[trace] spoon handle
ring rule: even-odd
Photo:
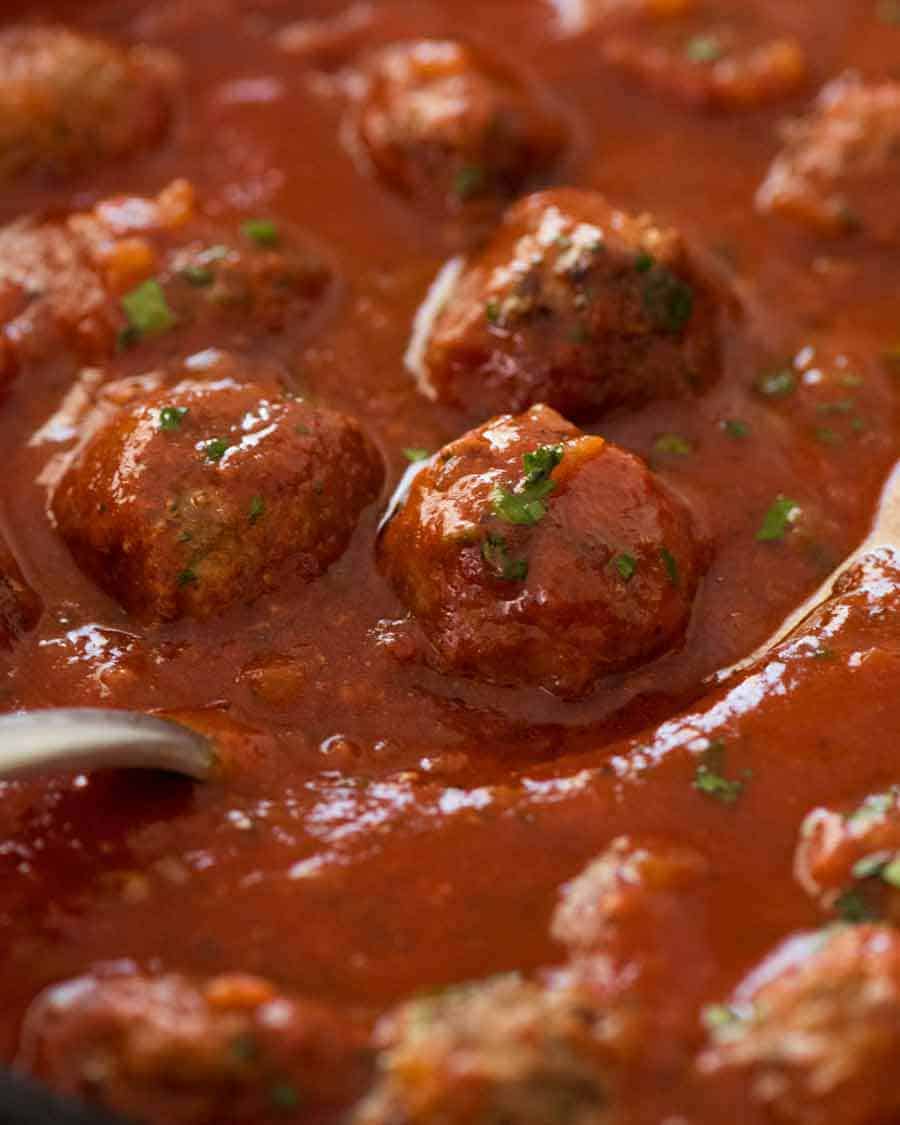
[[[216,757],[210,742],[199,734],[177,723],[134,712],[80,708],[23,712],[0,716],[0,779],[18,778],[38,773],[123,768],[137,768],[175,771],[199,780],[208,779]]]

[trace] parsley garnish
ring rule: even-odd
[[[204,447],[204,454],[207,460],[214,462],[219,462],[230,447],[228,442],[220,438],[214,438],[207,442]]]
[[[878,921],[878,914],[859,890],[847,890],[835,901],[835,909],[840,918],[846,922],[855,924],[874,921]]]
[[[265,513],[266,507],[264,499],[259,496],[253,496],[250,502],[248,515],[248,519],[251,525],[255,524]]]
[[[630,582],[636,573],[638,564],[635,558],[631,555],[626,553],[622,553],[613,560],[613,564],[624,582]]]
[[[563,458],[564,451],[561,444],[542,446],[522,456],[525,475],[514,490],[495,488],[492,499],[493,509],[496,515],[508,522],[519,525],[532,526],[540,521],[546,513],[545,499],[556,487],[555,482],[550,478],[550,474]]]
[[[876,10],[877,18],[883,23],[893,25],[900,25],[900,0],[879,0]]]
[[[423,461],[428,459],[431,455],[427,449],[418,447],[408,447],[403,450],[403,455],[409,462],[414,463]]]
[[[271,247],[277,245],[280,240],[280,233],[278,227],[273,221],[265,219],[252,219],[244,222],[241,226],[241,233],[249,240],[260,246]]]
[[[694,302],[694,294],[692,288],[668,269],[660,265],[653,265],[645,271],[645,280],[643,286],[643,304],[645,312],[658,328],[668,333],[678,333],[685,327],[693,314]]]
[[[130,328],[137,338],[159,336],[175,326],[176,318],[168,303],[164,292],[159,282],[154,279],[149,279],[122,297],[121,304]]]
[[[176,581],[179,587],[183,587],[195,584],[198,582],[198,578],[194,570],[190,568],[187,568],[178,573]]]
[[[693,784],[695,789],[727,805],[735,804],[744,791],[744,781],[729,779],[724,775],[725,744],[720,741],[711,742],[704,752],[701,762],[697,767]]]
[[[295,1086],[285,1082],[278,1082],[270,1088],[270,1102],[275,1109],[289,1111],[296,1109],[300,1104],[300,1098]]]
[[[180,276],[190,284],[200,288],[212,284],[214,277],[214,273],[209,267],[197,265],[190,265],[183,268],[180,272]]]
[[[738,419],[726,419],[721,424],[723,429],[728,436],[734,439],[742,439],[747,437],[750,432],[750,427],[748,423]]]
[[[175,431],[179,429],[183,419],[188,412],[188,407],[179,407],[167,406],[160,409],[159,416],[159,429],[166,431]]]
[[[668,578],[672,586],[678,587],[680,583],[680,575],[677,561],[670,551],[666,547],[662,547],[659,552],[661,560],[666,570]]]
[[[709,63],[717,61],[722,58],[724,51],[722,44],[717,36],[711,34],[694,36],[685,44],[685,55],[690,61],[698,63]]]
[[[462,201],[470,199],[477,195],[484,189],[487,179],[485,169],[479,165],[468,165],[459,169],[454,178],[453,187],[453,193]]]
[[[689,440],[675,433],[670,433],[659,436],[654,443],[653,447],[654,453],[682,456],[689,455],[693,450],[693,446]]]
[[[502,536],[490,532],[482,542],[481,549],[482,558],[491,569],[495,575],[506,581],[524,581],[528,574],[528,562],[524,559],[511,559],[506,539]]]
[[[895,803],[900,792],[896,786],[885,793],[874,794],[867,797],[857,809],[846,817],[847,823],[853,825],[855,831],[862,832],[883,818]]]
[[[756,541],[761,542],[774,542],[782,540],[795,521],[801,510],[798,502],[783,496],[778,496],[766,513],[761,526],[756,535]]]
[[[501,318],[501,306],[499,300],[493,299],[486,302],[485,311],[486,318],[490,324],[494,325],[498,324]]]
[[[756,388],[764,396],[772,398],[783,398],[794,392],[797,386],[797,378],[794,372],[787,367],[776,371],[763,374],[757,381]]]

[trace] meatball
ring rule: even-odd
[[[842,812],[821,808],[814,809],[804,821],[795,859],[795,871],[802,886],[827,909],[851,921],[887,914],[900,922],[900,787],[894,787],[884,792],[870,795],[855,808]]]
[[[38,596],[28,585],[23,577],[17,562],[7,544],[0,538],[0,649],[8,649],[23,635],[36,625],[41,615],[42,605]]]
[[[719,367],[717,301],[712,288],[701,275],[676,231],[661,227],[648,215],[633,217],[612,208],[600,195],[571,188],[529,196],[512,207],[486,249],[465,267],[433,323],[419,373],[421,390],[429,397],[460,407],[479,420],[498,412],[515,412],[542,401],[576,419],[596,417],[615,407],[696,392],[716,377]]]
[[[900,206],[897,202],[897,186],[900,181],[900,81],[867,82],[854,74],[847,74],[829,83],[820,94],[810,115],[786,127],[786,146],[774,162],[756,197],[759,210],[789,219],[817,233],[832,236],[861,231],[879,241],[895,241],[900,234]]]
[[[17,1065],[45,1081],[62,1093],[82,1097],[140,1120],[176,1125],[219,1125],[224,1121],[267,1121],[344,1103],[363,1088],[368,1071],[365,1029],[326,1008],[280,995],[265,979],[234,974],[197,982],[175,974],[145,976],[132,971],[109,975],[86,976],[51,987],[33,1003],[25,1019]]]
[[[764,1105],[773,1121],[794,1125],[820,1125],[824,1122],[858,1125],[893,1120],[900,1109],[900,1096],[893,1067],[900,1051],[900,934],[890,926],[863,926],[825,931],[806,944],[806,955],[780,966],[783,955],[774,958],[773,976],[764,965],[763,984],[738,994],[736,1003],[723,1010],[723,1018],[715,1020],[714,1042],[700,1057],[699,1070],[708,1077],[745,1080],[750,1098]]]
[[[760,106],[796,93],[808,80],[808,57],[799,42],[768,19],[758,6],[735,2],[726,7],[697,0],[693,3],[639,5],[634,15],[609,31],[602,41],[601,56],[613,67],[669,97],[690,106],[735,110]]]
[[[0,31],[0,181],[30,170],[59,174],[104,160],[126,156],[149,146],[160,138],[170,117],[170,94],[176,64],[167,55],[140,48],[126,48],[58,26],[13,26]]]
[[[203,215],[190,184],[177,180],[154,199],[127,197],[103,201],[92,212],[75,214],[59,221],[18,221],[0,231],[0,383],[28,366],[69,353],[80,361],[103,362],[123,350],[155,344],[171,351],[191,328],[196,342],[205,327],[216,327],[216,343],[242,342],[251,328],[260,334],[302,326],[323,303],[332,278],[319,250],[306,239],[267,221],[247,220],[235,232]]]
[[[470,204],[489,203],[513,197],[531,182],[545,178],[562,154],[565,136],[560,120],[545,98],[514,70],[471,45],[451,40],[420,40],[391,45],[372,55],[366,68],[366,91],[357,110],[356,131],[366,155],[387,184],[415,201],[451,212]]]
[[[539,686],[565,698],[583,696],[601,674],[632,668],[677,642],[686,627],[701,568],[701,552],[687,510],[637,458],[598,437],[586,436],[548,407],[536,406],[521,417],[501,416],[446,446],[415,478],[402,505],[384,528],[379,545],[382,568],[430,641],[432,661],[443,670],[495,683]]]
[[[137,402],[119,412],[90,439],[69,468],[52,499],[58,527],[80,565],[130,612],[146,620],[171,620],[185,616],[205,618],[237,600],[248,601],[278,581],[278,571],[286,569],[312,580],[342,554],[363,508],[377,496],[384,472],[378,455],[354,419],[285,397],[276,387],[227,380],[187,381]]]
[[[353,1125],[523,1125],[605,1125],[613,1119],[601,1046],[591,1034],[594,1014],[590,1003],[567,991],[552,991],[513,975],[456,988],[411,1002],[382,1022],[377,1035],[383,1050],[377,1087],[353,1117]]]

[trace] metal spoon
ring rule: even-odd
[[[176,772],[198,780],[207,780],[215,764],[215,750],[207,738],[177,723],[136,712],[81,708],[13,713],[0,717],[0,779],[12,779],[40,773],[123,768],[151,769]]]
[[[716,673],[714,679],[720,682],[745,669],[759,660],[794,631],[828,600],[838,579],[847,571],[858,564],[868,555],[880,548],[900,550],[900,461],[894,467],[882,491],[873,528],[859,547],[832,573],[816,591],[785,620],[768,640],[751,654],[737,663]]]

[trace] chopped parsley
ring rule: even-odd
[[[453,185],[453,193],[458,199],[465,201],[475,197],[483,191],[487,182],[486,170],[481,165],[467,165],[459,169],[454,178]]]
[[[697,63],[709,63],[716,62],[724,56],[724,49],[718,37],[713,34],[701,34],[693,37],[686,43],[684,52],[689,61]]]
[[[888,813],[897,800],[900,791],[897,787],[893,787],[888,792],[870,795],[866,797],[860,806],[845,818],[847,823],[853,826],[854,830],[860,833],[879,821]]]
[[[195,571],[191,568],[187,568],[178,573],[176,580],[179,588],[195,584],[199,581]]]
[[[721,424],[722,428],[727,435],[732,438],[738,440],[746,438],[750,432],[750,427],[748,423],[738,419],[725,419]]]
[[[692,454],[693,446],[689,440],[676,433],[667,433],[659,436],[654,443],[653,447],[654,453],[667,455],[684,456]]]
[[[876,14],[879,21],[886,24],[900,26],[900,0],[879,0],[876,9]]]
[[[630,582],[637,572],[638,565],[636,559],[631,555],[626,553],[622,553],[613,560],[613,564],[622,580],[627,583]]]
[[[491,299],[486,303],[485,310],[486,319],[491,325],[496,325],[500,322],[501,316],[501,307],[500,302],[496,299]]]
[[[789,367],[763,374],[756,382],[756,388],[760,394],[770,398],[783,398],[793,393],[797,387],[797,376]]]
[[[680,585],[680,575],[677,561],[671,552],[666,547],[662,547],[659,552],[660,558],[666,571],[669,580],[672,586],[677,587]]]
[[[427,449],[419,447],[408,447],[403,449],[403,455],[409,462],[414,463],[420,462],[428,459],[431,455]]]
[[[169,305],[161,285],[156,279],[149,279],[123,296],[121,302],[124,313],[128,322],[128,327],[134,335],[132,340],[160,335],[171,329],[176,324],[176,317]]]
[[[280,232],[278,227],[273,221],[266,219],[252,219],[244,222],[241,226],[241,233],[249,240],[260,246],[271,247],[278,245],[280,238]]]
[[[509,549],[506,539],[500,535],[489,533],[482,542],[481,547],[482,558],[494,574],[506,581],[524,581],[528,574],[528,562],[524,559],[514,559],[510,557]]]
[[[514,489],[498,488],[493,492],[492,501],[494,513],[507,522],[518,525],[533,526],[547,514],[545,500],[556,487],[555,482],[550,478],[550,474],[563,458],[563,448],[561,444],[543,446],[523,455],[524,477]]]
[[[280,1082],[273,1085],[270,1090],[270,1100],[273,1107],[278,1110],[291,1111],[297,1109],[300,1104],[300,1097],[295,1087],[288,1082]]]
[[[645,251],[640,251],[635,260],[635,268],[638,273],[647,273],[654,267],[654,257]]]
[[[701,761],[697,767],[693,784],[696,790],[727,805],[735,804],[744,791],[745,783],[741,780],[727,778],[724,774],[725,745],[720,741],[711,742],[703,754]]]
[[[230,447],[229,443],[223,439],[219,438],[214,438],[207,442],[204,447],[204,455],[206,459],[212,462],[219,462]]]
[[[159,429],[165,431],[176,431],[180,428],[182,421],[188,412],[188,407],[179,407],[167,406],[160,409],[159,416]]]
[[[679,333],[692,317],[694,306],[694,294],[691,287],[664,266],[653,264],[650,268],[643,271],[645,277],[642,294],[644,310],[653,323],[664,332]]]
[[[815,438],[821,444],[828,446],[836,446],[841,444],[842,440],[840,435],[836,431],[829,427],[819,427],[815,429]]]
[[[265,513],[266,508],[265,501],[261,496],[255,496],[251,498],[248,514],[248,520],[251,525],[255,524]]]
[[[183,268],[180,272],[180,276],[190,284],[197,287],[204,287],[210,285],[214,280],[214,273],[208,266],[196,265],[190,265]]]
[[[860,891],[856,890],[847,890],[835,901],[835,910],[840,918],[845,922],[855,924],[874,921],[878,921],[878,914]]]
[[[766,513],[756,536],[757,542],[777,542],[783,539],[802,510],[797,502],[784,496],[778,496]]]

